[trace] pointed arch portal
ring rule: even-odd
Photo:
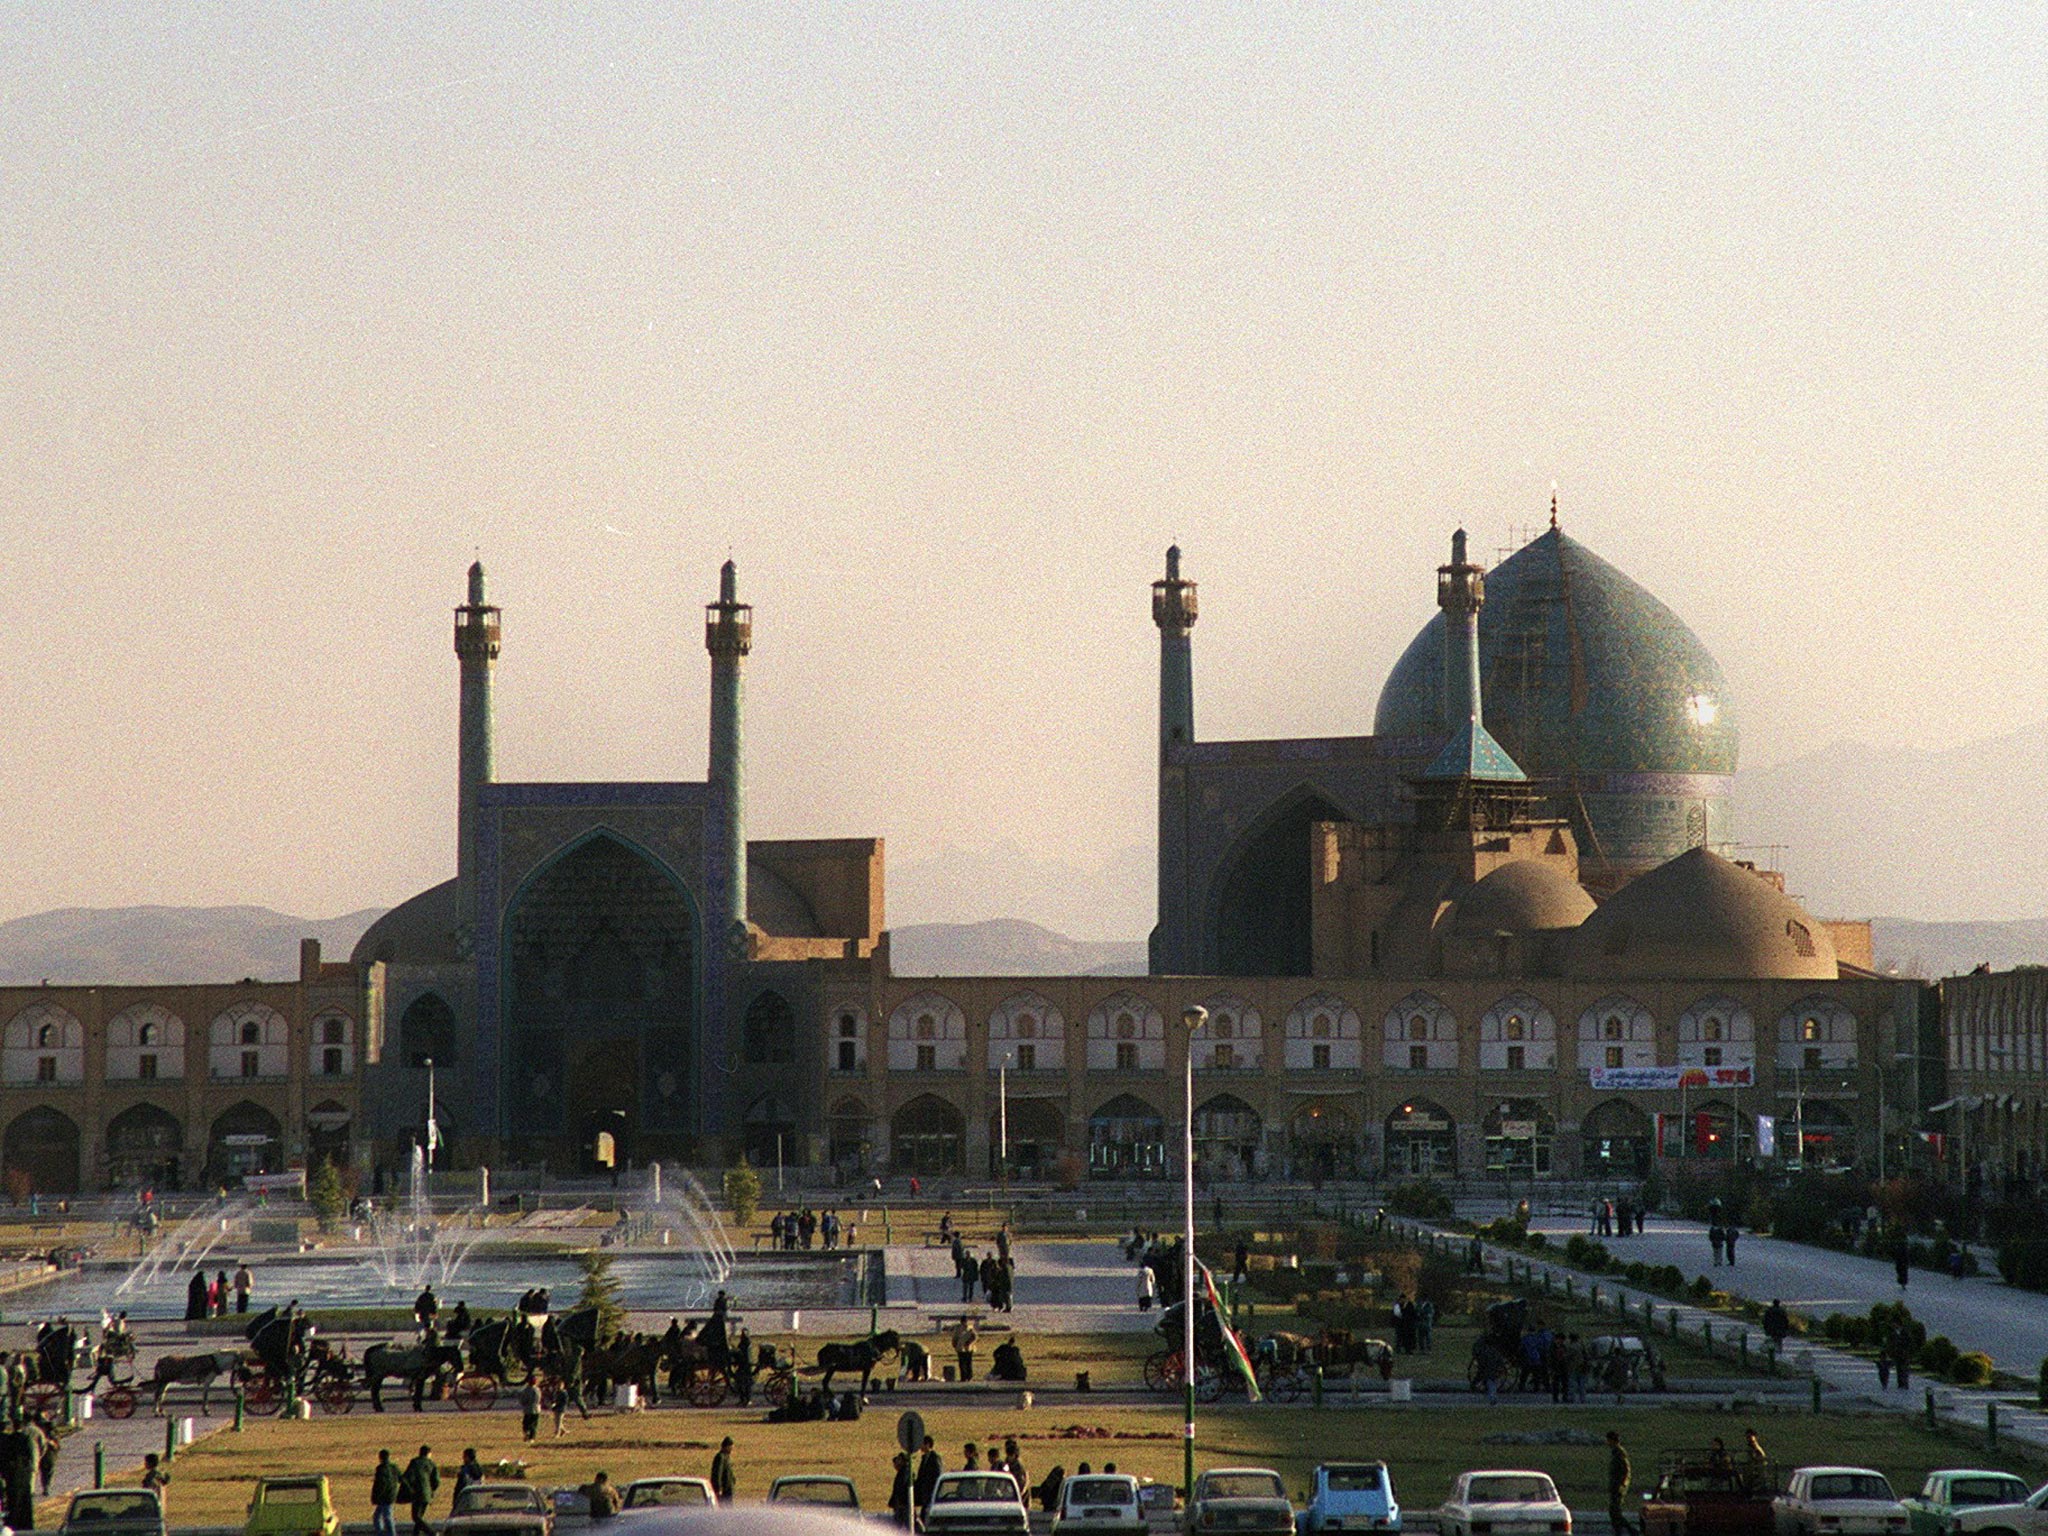
[[[608,832],[597,832],[576,843],[530,877],[509,909],[505,927],[506,1129],[514,1142],[573,1136],[586,1171],[631,1162],[647,1113],[664,1118],[695,1102],[701,951],[698,914],[688,891],[655,858]]]
[[[1217,975],[1303,977],[1313,974],[1312,911],[1313,873],[1310,843],[1311,828],[1318,822],[1350,820],[1349,816],[1323,795],[1304,788],[1282,800],[1249,832],[1227,860],[1217,885],[1214,932]]]

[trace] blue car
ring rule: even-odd
[[[1306,1506],[1297,1516],[1296,1527],[1301,1536],[1325,1532],[1361,1532],[1399,1533],[1403,1522],[1386,1465],[1381,1462],[1327,1463],[1317,1466]]]

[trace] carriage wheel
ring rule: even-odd
[[[326,1411],[335,1414],[349,1414],[355,1405],[355,1392],[346,1380],[330,1377],[319,1382],[314,1389],[314,1396]]]
[[[455,1383],[454,1396],[457,1408],[462,1411],[487,1411],[495,1405],[498,1393],[497,1378],[471,1370],[462,1374]]]
[[[126,1419],[133,1415],[137,1401],[136,1393],[131,1387],[124,1385],[113,1385],[99,1396],[99,1406],[109,1418]]]
[[[1146,1358],[1143,1370],[1144,1382],[1149,1391],[1165,1391],[1179,1385],[1181,1380],[1180,1359],[1178,1351],[1159,1351]]]
[[[244,1399],[246,1410],[260,1414],[275,1412],[281,1403],[278,1382],[266,1372],[252,1376],[244,1383]]]
[[[1224,1381],[1221,1373],[1216,1367],[1198,1362],[1195,1374],[1195,1395],[1198,1402],[1213,1403],[1221,1398],[1224,1388]]]
[[[792,1376],[787,1372],[777,1372],[768,1377],[763,1387],[763,1397],[770,1407],[777,1408],[785,1406],[790,1399]]]
[[[1261,1384],[1263,1393],[1276,1403],[1290,1403],[1299,1399],[1304,1393],[1304,1373],[1298,1368],[1276,1371]]]
[[[684,1394],[691,1405],[702,1408],[715,1408],[724,1401],[727,1391],[727,1385],[722,1373],[712,1371],[693,1375],[688,1381]]]
[[[53,1415],[63,1395],[63,1388],[55,1383],[44,1382],[35,1384],[26,1389],[25,1400],[31,1412]]]

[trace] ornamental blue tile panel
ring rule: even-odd
[[[1424,780],[1439,781],[1475,780],[1497,782],[1526,782],[1527,776],[1514,760],[1493,738],[1482,724],[1468,723],[1454,734],[1431,765],[1421,776]]]

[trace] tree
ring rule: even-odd
[[[602,1342],[622,1331],[627,1315],[622,1301],[623,1287],[613,1272],[613,1254],[603,1250],[589,1250],[578,1255],[577,1260],[582,1276],[582,1285],[578,1301],[578,1308],[595,1308],[597,1312],[597,1338]]]
[[[736,1224],[742,1228],[751,1223],[758,1209],[761,1191],[761,1183],[758,1174],[743,1161],[725,1171],[723,1182],[724,1198]]]
[[[313,1175],[308,1188],[308,1200],[318,1219],[323,1230],[331,1230],[334,1223],[346,1210],[347,1198],[339,1172],[334,1162],[330,1159],[322,1162]]]

